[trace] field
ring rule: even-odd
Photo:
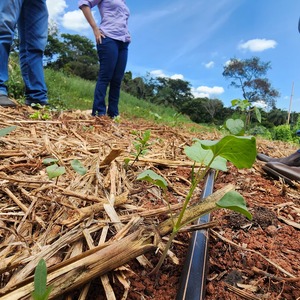
[[[191,145],[194,138],[217,140],[221,134],[198,126],[195,133],[194,124],[184,123],[181,127],[165,125],[143,119],[122,117],[119,123],[106,119],[94,119],[89,112],[78,110],[50,113],[50,118],[46,120],[31,118],[36,112],[31,109],[20,105],[15,109],[0,108],[1,127],[17,126],[15,130],[1,138],[0,192],[1,282],[1,299],[28,299],[33,288],[33,274],[38,261],[42,258],[46,261],[48,269],[48,284],[53,287],[50,298],[63,299],[175,299],[178,291],[184,263],[191,234],[189,227],[179,234],[172,246],[171,251],[157,275],[149,275],[160,257],[159,247],[166,243],[167,231],[162,231],[161,226],[168,218],[170,212],[158,187],[137,179],[137,175],[146,169],[154,170],[168,181],[168,197],[173,213],[179,210],[190,185],[192,164],[184,154],[184,146]],[[243,195],[253,216],[252,222],[229,210],[218,210],[211,214],[212,223],[206,234],[209,238],[208,267],[204,289],[206,293],[205,299],[299,299],[300,253],[300,206],[299,185],[293,187],[267,176],[261,169],[262,163],[257,161],[251,169],[237,169],[230,164],[228,171],[217,173],[213,190],[218,190],[231,183]],[[297,148],[293,145],[257,139],[257,150],[278,157],[294,152]],[[149,152],[134,163],[134,143],[145,130],[151,130]],[[43,162],[45,158],[56,158],[59,165],[66,171],[58,177],[50,178]],[[78,174],[71,165],[75,159],[88,171],[83,175]],[[191,203],[198,203],[203,185],[199,185]],[[129,158],[129,166],[123,162]]]

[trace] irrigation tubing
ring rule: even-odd
[[[206,230],[198,230],[193,233],[189,246],[187,255],[180,280],[179,289],[175,300],[203,300],[205,295],[206,268],[208,257],[208,235],[206,234]],[[200,199],[203,199],[213,193],[213,187],[214,183],[215,171],[214,170],[210,170],[206,178],[205,184]],[[206,223],[210,221],[210,214],[208,214],[203,216],[197,220],[197,224],[201,224]]]

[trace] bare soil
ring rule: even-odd
[[[115,207],[115,212],[123,227],[134,217],[143,216],[143,225],[154,227],[167,218],[167,208],[162,213],[157,210],[166,207],[160,190],[149,184],[135,179],[142,170],[151,169],[162,175],[168,182],[168,197],[174,210],[182,203],[191,179],[191,165],[183,152],[185,145],[191,145],[194,137],[214,140],[220,138],[219,132],[198,131],[193,133],[194,124],[182,128],[159,125],[138,119],[132,120],[123,118],[119,124],[107,119],[94,119],[86,112],[75,111],[53,114],[50,120],[34,120],[30,118],[33,112],[30,108],[19,107],[15,109],[0,108],[0,129],[15,124],[18,128],[0,140],[0,295],[4,296],[24,283],[34,273],[34,265],[29,263],[42,256],[50,268],[114,238],[118,231],[113,215],[104,209],[95,211],[87,215],[82,214],[83,210],[91,207],[98,198],[107,200],[122,198],[122,203]],[[219,299],[266,299],[295,300],[300,298],[300,202],[299,185],[291,186],[267,176],[262,169],[263,162],[256,161],[251,169],[239,170],[229,164],[227,172],[219,172],[215,180],[214,191],[230,183],[243,195],[253,216],[252,221],[228,210],[218,210],[212,214],[212,219],[218,223],[208,230],[209,242],[209,252],[205,300]],[[56,299],[131,299],[151,299],[162,300],[175,299],[178,290],[191,233],[183,232],[178,235],[171,249],[173,255],[167,258],[157,276],[149,275],[160,256],[159,251],[152,250],[145,253],[143,263],[134,259],[101,277],[97,276],[76,289],[61,295]],[[137,131],[143,133],[146,129],[151,129],[151,144],[148,153],[127,169],[123,160],[130,157],[133,162],[134,143]],[[258,151],[276,157],[288,156],[298,148],[294,145],[257,139]],[[57,179],[49,180],[42,159],[55,156],[66,169],[66,173]],[[69,163],[76,158],[89,170],[83,177],[72,170]],[[77,235],[71,241],[67,240],[48,255],[45,250],[74,231]],[[203,187],[199,186],[191,203],[198,202]],[[113,160],[107,159],[113,150],[118,150]]]

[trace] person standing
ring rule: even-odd
[[[92,29],[95,37],[100,68],[94,94],[94,99],[92,111],[92,116],[104,116],[106,115],[112,118],[119,116],[119,108],[118,110],[121,84],[126,69],[128,54],[128,48],[131,38],[128,28],[128,20],[130,12],[124,0],[79,0],[78,5]],[[91,9],[97,5],[101,18],[100,25],[97,25],[93,16]],[[109,86],[108,103],[108,107],[106,107],[105,99],[108,86]]]
[[[39,104],[44,105],[48,104],[47,95],[47,88],[45,83],[43,65],[43,55],[47,43],[48,31],[48,12],[46,4],[46,0],[1,0],[0,3],[0,89],[0,106],[8,106],[12,107],[17,105],[8,97],[8,89],[6,83],[8,79],[8,61],[15,30],[17,25],[19,38],[19,56],[21,72],[25,86],[25,104],[30,106],[32,104]]]

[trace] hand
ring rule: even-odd
[[[102,42],[102,38],[105,38],[105,35],[101,32],[99,28],[98,27],[93,30],[94,32],[94,34],[96,41],[97,44],[101,44]]]

